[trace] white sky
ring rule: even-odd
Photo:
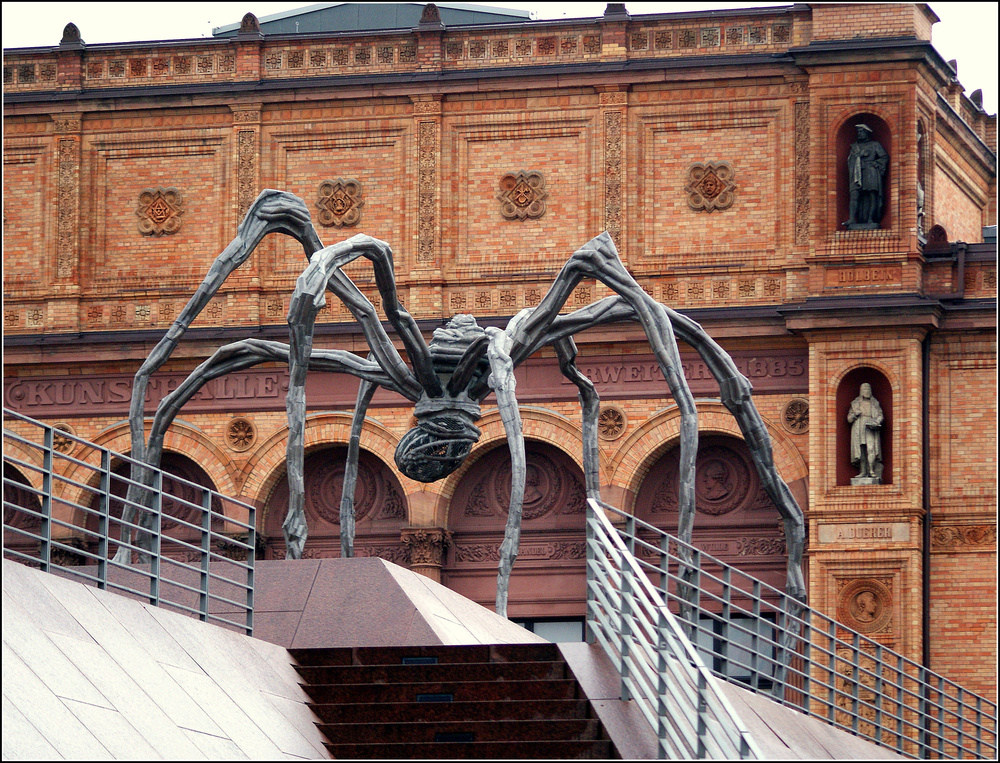
[[[260,18],[276,13],[309,6],[311,2],[259,2],[241,0],[237,2],[2,2],[2,44],[4,48],[58,45],[64,25],[71,21],[77,25],[85,43],[100,43],[211,37],[211,28],[238,22],[248,10]],[[997,37],[998,4],[993,2],[932,2],[931,7],[942,20],[933,27],[933,43],[945,60],[958,59],[959,78],[968,93],[982,88],[986,112],[996,114],[998,58]],[[536,19],[592,17],[603,15],[607,2],[537,2],[474,3],[533,11]],[[640,14],[743,7],[765,7],[787,4],[777,2],[627,2],[626,7],[632,14]]]

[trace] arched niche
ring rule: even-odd
[[[16,530],[22,530],[37,536],[41,526],[41,518],[27,512],[41,512],[41,502],[38,496],[30,490],[30,482],[18,468],[8,463],[3,464],[3,519],[4,523],[3,544],[5,550],[14,550],[37,559],[40,546],[38,540],[21,534]],[[19,557],[7,557],[22,561]]]
[[[857,474],[857,469],[851,465],[851,425],[847,420],[851,403],[859,394],[862,383],[867,383],[871,386],[873,396],[878,402],[885,417],[881,429],[881,445],[883,469],[881,484],[892,484],[893,480],[893,393],[891,384],[887,377],[875,368],[865,366],[853,369],[844,376],[837,387],[836,406],[837,426],[836,449],[836,474],[838,486],[846,486],[851,484],[851,478]]]
[[[888,125],[881,117],[869,112],[858,112],[845,119],[837,129],[835,138],[836,164],[835,174],[836,182],[837,215],[834,224],[836,230],[846,230],[842,223],[848,219],[849,211],[848,160],[851,146],[857,138],[856,124],[863,123],[872,129],[872,138],[880,143],[890,157],[882,180],[883,186],[883,212],[880,223],[880,229],[891,229],[895,218],[892,189],[892,176],[894,164],[894,148],[891,132]]]
[[[511,576],[508,612],[511,617],[522,618],[582,616],[585,612],[586,589],[585,544],[586,494],[582,468],[568,455],[552,444],[526,439],[525,452],[527,470],[519,552]],[[441,578],[450,588],[492,609],[495,601],[499,552],[509,511],[511,463],[507,443],[500,443],[495,447],[481,450],[456,487],[449,509],[448,528],[453,534]]]
[[[782,524],[777,508],[763,487],[748,448],[742,439],[723,433],[700,433],[696,469],[695,496],[696,506],[692,542],[699,549],[782,591],[785,586],[787,556]],[[637,492],[634,516],[672,535],[678,532],[678,489],[680,444],[662,453],[650,466]]]
[[[405,547],[400,543],[400,532],[407,522],[407,508],[404,493],[397,479],[387,465],[373,453],[363,449],[359,451],[358,472],[354,498],[355,520],[355,538],[354,547],[356,556],[378,556],[401,565],[407,564]],[[308,535],[303,554],[304,558],[340,557],[340,508],[348,447],[341,445],[313,447],[305,456],[303,463],[305,486],[304,508],[308,527]],[[287,472],[277,480],[265,504],[262,523],[266,559],[281,559],[285,557],[285,546],[282,526],[289,506],[289,488]]]
[[[163,451],[159,467],[164,471],[162,483],[161,555],[181,561],[200,560],[200,551],[187,546],[201,546],[201,532],[190,524],[200,528],[203,520],[202,508],[206,496],[200,488],[216,491],[216,486],[204,468],[186,455],[170,451]],[[121,538],[121,524],[115,521],[121,518],[131,475],[131,463],[117,458],[111,465],[110,492],[111,491],[108,556],[113,556],[117,550],[115,539]],[[89,511],[81,523],[88,531],[84,539],[84,547],[93,554],[98,550],[97,533],[100,525],[101,497],[95,484],[90,491]],[[223,529],[222,506],[218,497],[213,497],[209,505],[214,513],[211,529],[219,533]]]

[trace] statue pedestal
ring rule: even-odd
[[[876,477],[864,476],[857,476],[850,479],[850,483],[852,486],[859,485],[876,485],[881,484],[880,479]]]

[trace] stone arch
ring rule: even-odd
[[[3,539],[4,548],[38,558],[39,542],[24,536],[10,528],[16,528],[37,535],[40,530],[42,519],[19,509],[23,508],[31,511],[40,512],[42,507],[41,501],[37,495],[25,488],[29,487],[39,489],[40,485],[34,485],[24,471],[31,473],[32,469],[25,470],[5,460],[3,464],[3,498],[4,502],[3,515],[4,526]],[[5,442],[3,447],[8,451],[8,445],[14,446],[18,444]]]
[[[43,459],[39,448],[29,448],[12,439],[5,439],[3,443],[4,456],[14,458],[20,461],[34,466],[38,469],[23,468],[15,464],[12,465],[28,484],[36,489],[41,490],[42,484],[42,474],[39,470],[43,468]]]
[[[240,474],[243,486],[242,500],[252,503],[259,508],[263,508],[275,486],[285,473],[285,464],[288,430],[287,424],[259,444],[255,449]],[[325,446],[349,443],[353,414],[345,412],[321,412],[306,417],[304,436],[304,449],[306,453]],[[423,485],[402,475],[394,467],[394,455],[399,439],[390,429],[374,419],[366,417],[361,432],[360,447],[376,456],[390,468],[407,496],[422,489]]]
[[[581,426],[553,410],[538,406],[524,405],[519,406],[522,423],[522,431],[526,440],[533,440],[550,445],[563,452],[582,467],[583,440]],[[435,497],[434,515],[439,526],[446,527],[448,522],[448,510],[456,489],[469,470],[489,451],[507,442],[499,410],[494,409],[483,416],[477,423],[482,433],[480,440],[459,469],[440,483],[440,487]],[[605,485],[608,472],[608,459],[602,450],[600,462],[600,483]]]
[[[564,444],[533,437],[526,431],[527,474],[519,552],[510,579],[510,614],[514,617],[578,617],[584,615],[586,596],[586,495],[583,470]],[[505,437],[492,437],[476,451],[477,458],[468,463],[451,498],[447,528],[452,535],[441,577],[450,588],[485,606],[492,606],[496,593],[499,550],[504,537],[510,496],[510,469]]]
[[[355,497],[355,529],[354,552],[356,556],[378,556],[400,564],[407,564],[406,550],[401,541],[401,532],[408,520],[407,501],[395,473],[377,456],[368,450],[360,449]],[[306,485],[304,508],[308,526],[308,536],[303,554],[304,558],[340,556],[340,507],[347,456],[347,444],[319,444],[306,454],[303,465]],[[284,557],[285,549],[282,527],[289,504],[287,475],[283,475],[275,484],[261,514],[261,537],[266,549],[266,558]]]
[[[627,504],[618,508],[633,514],[638,489],[649,470],[660,457],[680,441],[680,410],[674,406],[655,413],[623,440],[611,458],[611,472],[613,484],[624,487]],[[771,439],[773,460],[779,474],[792,490],[801,507],[806,510],[808,468],[804,458],[780,427],[761,417]],[[700,433],[714,433],[744,440],[736,419],[720,401],[696,401]]]
[[[895,476],[893,439],[894,427],[894,399],[899,388],[898,381],[889,368],[880,363],[867,361],[853,364],[842,370],[833,382],[835,393],[834,413],[836,424],[835,451],[835,463],[836,485],[841,486],[851,485],[850,480],[854,470],[851,464],[850,425],[847,421],[847,414],[852,400],[858,396],[861,383],[871,384],[873,396],[879,403],[884,416],[881,432],[881,442],[883,470],[881,484],[893,484]]]
[[[203,470],[218,492],[226,496],[238,498],[240,481],[238,473],[229,455],[210,437],[202,429],[182,420],[175,420],[164,435],[163,452],[172,452],[190,459]],[[131,436],[128,421],[123,421],[106,428],[97,434],[93,441],[95,445],[120,454],[129,454],[131,449]],[[76,488],[67,492],[66,499],[81,505],[89,505],[89,500],[84,500],[99,484],[99,474],[82,466],[74,466],[65,475],[86,486],[90,489]],[[88,449],[84,454],[77,454],[77,458],[96,468],[100,466],[100,451]],[[223,507],[230,504],[223,502]]]

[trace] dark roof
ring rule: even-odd
[[[294,10],[259,18],[261,31],[264,35],[309,33],[412,29],[418,25],[426,3],[321,3]],[[447,26],[477,24],[522,23],[530,20],[528,11],[460,3],[438,3],[437,5],[442,23]],[[240,22],[213,28],[213,37],[234,37],[238,33]]]

